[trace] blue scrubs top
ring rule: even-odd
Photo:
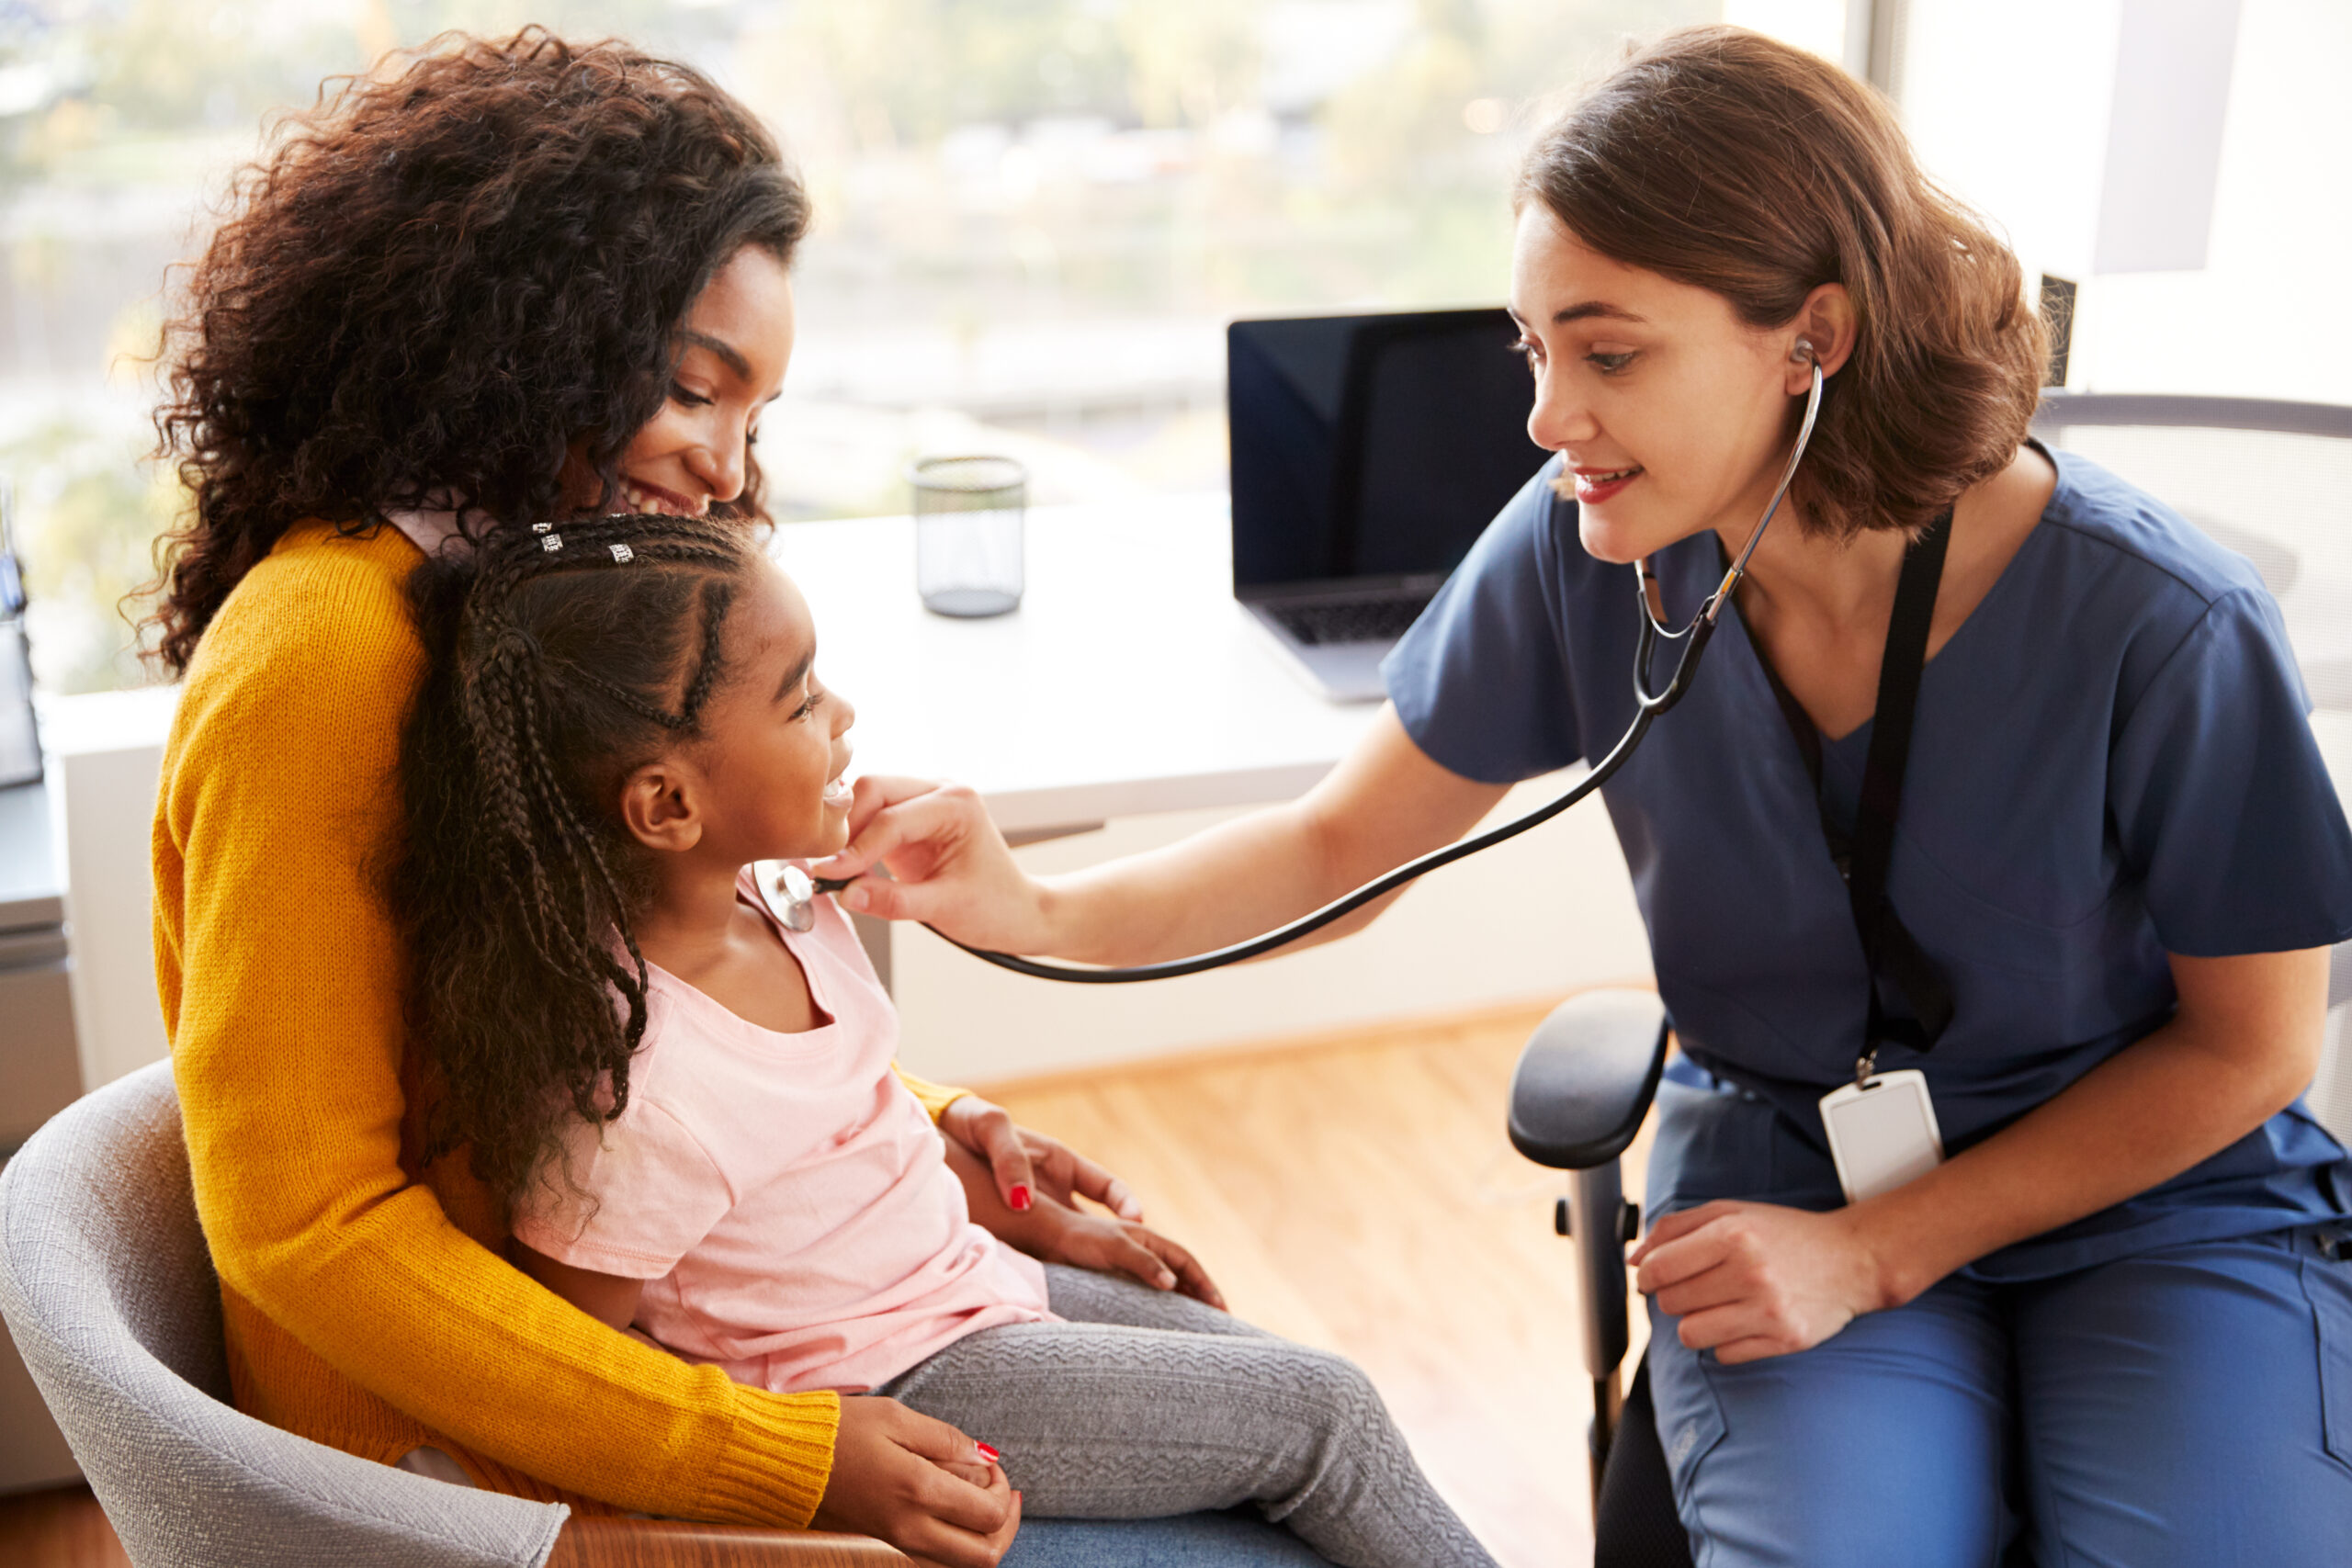
[[[2166,1021],[2177,1000],[2166,958],[2318,948],[2352,935],[2352,834],[2311,732],[2306,697],[2276,605],[2253,569],[2165,506],[2090,463],[2062,453],[2050,505],[1990,592],[1925,670],[1887,889],[1900,918],[1949,979],[1957,1011],[1932,1053],[1884,1048],[1881,1069],[1922,1068],[1951,1152],[1984,1138]],[[1736,608],[1726,611],[1691,688],[1603,790],[1648,930],[1658,984],[1681,1043],[1651,1171],[1652,1213],[1732,1196],[1826,1210],[1842,1202],[1816,1101],[1851,1076],[1864,1030],[1868,980],[1846,893],[1826,846],[1812,784]],[[1638,614],[1633,569],[1597,562],[1579,545],[1575,506],[1552,496],[1555,458],[1503,510],[1384,668],[1402,724],[1428,756],[1467,779],[1511,783],[1603,753],[1631,723]],[[2180,1242],[2247,1235],[2347,1213],[2352,1160],[2299,1102],[2232,1146],[2146,1194],[1978,1261],[1983,1278],[2038,1278]],[[1655,558],[1674,626],[1686,621],[1722,576],[1710,533],[1682,541]],[[1824,789],[1833,811],[1850,824],[1870,737],[1868,725],[1823,747]],[[1887,1016],[1905,1015],[1900,991],[1881,986]],[[1679,647],[1666,647],[1653,679],[1663,682]]]

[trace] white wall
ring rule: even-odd
[[[2107,391],[2184,391],[2352,403],[2352,313],[2345,300],[2347,256],[2352,254],[2352,96],[2344,90],[2344,66],[2352,56],[2352,5],[2343,0],[2243,0],[2208,263],[2203,271],[2100,276],[2086,293],[2080,340],[2091,387]]]
[[[2070,384],[2075,389],[2208,393],[2352,403],[2352,313],[2342,301],[2346,258],[2352,251],[2352,96],[2342,89],[2343,61],[2352,57],[2352,5],[2343,0],[2242,0],[2207,264],[2201,271],[2092,276],[2123,0],[1909,0],[1906,66],[1901,88],[1902,116],[1925,168],[2004,229],[2030,277],[2043,270],[2080,281]]]
[[[893,953],[906,1063],[919,1072],[953,1081],[978,1083],[1275,1035],[1556,997],[1577,986],[1650,976],[1649,954],[1623,858],[1600,803],[1592,801],[1483,855],[1431,874],[1367,931],[1327,946],[1186,979],[1117,987],[1058,985],[993,970],[918,928],[897,928]],[[1115,821],[1102,832],[1019,850],[1023,863],[1041,872],[1070,869],[1169,842],[1237,813],[1187,812]],[[1521,785],[1506,798],[1492,821],[1542,805],[1563,783],[1549,778]]]

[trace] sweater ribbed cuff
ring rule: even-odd
[[[839,1395],[830,1393],[782,1395],[739,1386],[731,1438],[712,1460],[694,1516],[710,1522],[805,1529],[814,1516],[829,1483],[840,1414]]]
[[[924,1108],[935,1125],[940,1122],[945,1109],[956,1100],[968,1096],[971,1091],[963,1089],[935,1084],[910,1072],[904,1066],[893,1062],[893,1069],[900,1080]]]

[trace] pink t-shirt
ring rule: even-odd
[[[588,1201],[548,1189],[518,1216],[514,1235],[540,1253],[580,1268],[647,1281],[635,1324],[673,1352],[771,1391],[864,1391],[881,1384],[959,1338],[990,1325],[1051,1320],[1042,1267],[970,1222],[962,1186],[946,1166],[930,1116],[892,1071],[898,1018],[847,919],[828,897],[816,900],[814,930],[791,934],[768,913],[747,870],[740,888],[800,964],[818,1010],[832,1021],[803,1033],[781,1033],[749,1023],[685,982],[650,964],[646,1042],[631,1066],[628,1107],[601,1133],[582,1125],[572,1142],[572,1170]]]

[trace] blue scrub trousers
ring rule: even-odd
[[[1903,1308],[1863,1316],[1813,1350],[1729,1368],[1679,1344],[1673,1319],[1652,1310],[1651,1374],[1662,1441],[1698,1568],[1993,1568],[2026,1561],[2044,1568],[2343,1568],[2352,1562],[2352,1252],[2340,1224],[2172,1247],[2040,1280],[1992,1283],[1954,1276]]]

